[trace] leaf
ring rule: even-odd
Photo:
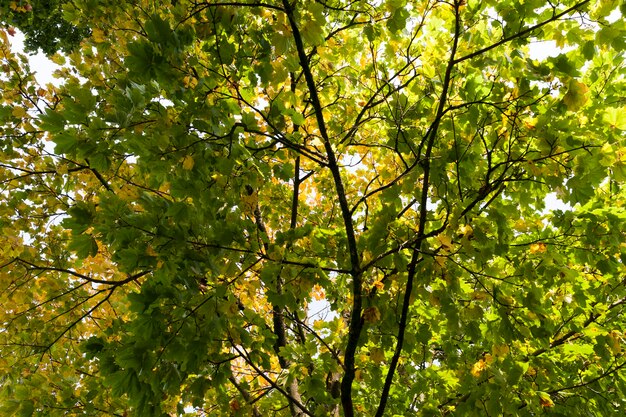
[[[91,235],[82,234],[74,237],[68,247],[68,249],[75,251],[78,258],[83,259],[89,256],[96,256],[98,252],[98,245],[96,241]]]
[[[409,12],[403,8],[397,8],[393,13],[390,18],[387,22],[387,26],[390,32],[394,33],[398,32],[402,30],[406,27],[406,22],[409,16]]]
[[[35,411],[35,406],[33,401],[29,400],[27,401],[22,401],[17,415],[21,417],[29,417],[33,415]]]
[[[194,159],[192,155],[187,155],[183,158],[182,162],[182,165],[183,169],[188,171],[192,170],[195,164],[195,163]]]
[[[385,361],[385,357],[384,350],[381,348],[372,348],[369,353],[370,359],[374,362],[378,364]]]
[[[27,114],[27,112],[25,108],[20,106],[17,106],[13,108],[12,115],[17,118],[24,118]]]
[[[78,144],[78,140],[73,131],[66,131],[58,134],[54,136],[55,148],[55,152],[62,154],[73,154],[76,150]]]
[[[547,250],[547,246],[544,242],[540,242],[538,243],[534,243],[530,245],[529,249],[529,253],[533,254],[540,253],[545,253]]]
[[[381,320],[381,316],[380,312],[377,307],[373,306],[374,307],[369,307],[364,310],[363,313],[363,318],[365,322],[372,324],[376,323]]]
[[[470,372],[475,378],[478,378],[484,372],[487,367],[487,366],[486,362],[482,359],[481,358],[478,362],[474,363]]]
[[[580,109],[587,101],[587,95],[588,89],[586,85],[577,81],[573,79],[569,82],[567,91],[562,100],[570,111],[576,111]]]
[[[612,129],[626,130],[626,107],[619,108],[611,107],[607,107],[604,112],[603,119]]]
[[[91,35],[93,39],[96,43],[100,43],[105,42],[106,38],[103,30],[99,28],[94,28],[92,31]]]
[[[451,237],[446,235],[438,235],[437,238],[438,242],[442,245],[443,249],[447,250],[451,249],[453,245]]]
[[[58,112],[48,110],[43,114],[39,116],[39,119],[42,123],[41,128],[52,133],[57,133],[63,130],[65,126],[66,121],[62,114]]]
[[[539,396],[541,406],[546,408],[553,407],[554,403],[551,397],[548,393],[540,391],[537,391],[537,395]]]

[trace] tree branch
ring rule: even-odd
[[[76,277],[92,283],[115,286],[119,286],[136,280],[139,278],[152,272],[151,270],[144,271],[131,275],[129,275],[126,279],[113,281],[94,278],[88,276],[69,269],[54,267],[40,266],[27,261],[17,257],[17,261],[27,265],[30,267],[29,269],[44,271],[54,271],[69,274]]]
[[[63,336],[84,319],[87,317],[100,306],[109,300],[113,293],[117,287],[113,287],[108,290],[108,294],[106,296],[69,325],[51,342],[47,345],[41,357],[43,360],[43,355],[53,347]],[[97,293],[94,296],[99,294],[101,292],[105,292],[102,290]]]
[[[547,393],[552,395],[564,391],[571,390],[584,387],[594,383],[612,374],[617,372],[626,367],[626,361],[613,368],[608,370],[604,372],[598,376],[587,381],[567,387],[558,388],[547,392]]]
[[[580,331],[571,330],[565,334],[553,340],[548,347],[539,349],[531,353],[529,356],[538,356],[546,352],[551,349],[564,344],[569,341],[572,337],[577,335]],[[621,305],[626,304],[626,296],[610,304],[607,308],[605,312],[601,313],[591,313],[585,321],[582,326],[584,328],[595,322],[603,315],[615,308]]]
[[[479,50],[459,58],[453,60],[453,64],[457,64],[469,59],[479,56],[497,47],[516,39],[523,37],[540,28],[578,9],[585,4],[590,2],[590,0],[585,0],[580,2],[560,13],[554,15],[550,18],[510,36],[506,37],[495,43]]]
[[[249,392],[237,381],[235,377],[231,375],[228,379],[235,387],[241,394],[245,401],[253,407],[252,411],[253,417],[260,417],[262,416],[257,406],[253,404],[255,400],[251,396]]]
[[[452,47],[443,82],[443,89],[439,100],[438,109],[434,120],[428,132],[427,144],[423,162],[423,179],[421,192],[420,211],[416,247],[413,251],[412,258],[408,266],[407,279],[398,331],[396,347],[391,359],[375,417],[383,417],[395,372],[402,352],[405,333],[408,322],[408,314],[417,265],[421,259],[419,255],[421,247],[425,240],[425,231],[427,220],[427,206],[430,183],[430,160],[439,125],[444,114],[448,93],[452,78],[452,70],[455,65],[455,56],[459,40],[461,24],[460,9],[462,0],[455,0],[455,28]]]
[[[283,5],[289,21],[301,66],[305,79],[318,126],[328,160],[328,167],[331,171],[347,237],[348,250],[350,257],[350,273],[352,280],[352,295],[353,301],[349,323],[348,339],[344,359],[345,371],[341,386],[341,399],[345,417],[351,417],[355,414],[352,399],[352,383],[355,377],[355,356],[362,328],[362,273],[360,267],[360,258],[357,246],[353,222],[336,156],[327,131],[322,109],[323,107],[319,98],[314,78],[309,64],[301,35],[294,14],[294,9],[288,0],[283,0]]]
[[[315,417],[313,413],[306,408],[302,403],[294,398],[277,383],[267,376],[249,357],[247,352],[244,347],[239,347],[232,341],[232,348],[237,351],[245,360],[248,365],[252,367],[257,374],[285,397],[296,406],[305,414],[312,417]]]

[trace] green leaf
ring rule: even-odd
[[[40,127],[44,130],[48,131],[53,134],[58,133],[64,130],[66,122],[65,118],[61,112],[51,110],[47,110],[47,111],[38,117],[41,122]]]
[[[89,256],[95,256],[98,252],[98,245],[95,239],[90,235],[85,234],[81,234],[73,237],[71,242],[68,247],[68,249],[75,251],[77,256],[81,259],[85,258]]]
[[[69,129],[71,130],[61,132],[55,135],[53,139],[56,145],[55,148],[55,152],[61,154],[74,154],[76,150],[78,144],[78,140],[75,129]]]
[[[28,401],[22,401],[20,407],[20,408],[17,414],[20,417],[29,417],[33,415],[34,415],[35,409],[34,401],[30,400],[26,400]]]
[[[626,130],[626,107],[617,108],[615,107],[607,107],[604,112],[603,119],[612,129]]]
[[[390,19],[387,20],[387,27],[392,33],[396,33],[402,30],[406,27],[406,22],[409,16],[409,12],[403,8],[397,8],[393,13]]]

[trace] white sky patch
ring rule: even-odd
[[[620,10],[616,8],[616,9],[611,12],[611,13],[606,19],[608,23],[613,23],[615,22],[622,17]]]
[[[556,41],[549,40],[547,41],[534,41],[530,43],[529,48],[529,54],[531,59],[535,60],[542,61],[550,57],[555,57],[559,55],[570,51],[576,49],[570,46],[563,48],[559,48],[556,43]]]
[[[28,55],[28,57],[31,69],[35,74],[35,78],[40,85],[44,86],[50,83],[56,86],[60,86],[62,82],[53,76],[53,73],[57,70],[61,69],[62,67],[49,60],[43,53],[39,52],[33,55]],[[12,52],[17,53],[23,53],[24,45],[24,35],[17,29],[15,35],[9,38]]]
[[[574,208],[569,204],[564,202],[558,197],[556,191],[551,193],[547,194],[544,200],[546,205],[546,211],[560,210],[565,211],[570,211]]]
[[[314,320],[322,320],[329,321],[339,316],[337,312],[332,310],[329,302],[325,298],[320,300],[313,300],[308,304],[307,309],[307,314],[309,319]]]

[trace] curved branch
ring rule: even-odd
[[[112,281],[93,278],[69,269],[54,267],[40,266],[20,258],[16,258],[17,261],[29,266],[29,269],[44,271],[53,271],[70,274],[71,275],[89,282],[99,284],[115,286],[116,287],[136,280],[152,272],[151,270],[143,271],[129,276],[125,279]]]
[[[614,368],[608,370],[596,377],[584,382],[567,387],[560,388],[549,391],[546,392],[551,395],[564,391],[576,389],[584,387],[599,381],[599,380],[615,373],[626,367],[626,361],[620,364]]]
[[[232,346],[235,351],[244,359],[249,366],[251,366],[258,375],[267,382],[275,389],[296,406],[305,414],[312,417],[315,417],[313,413],[306,408],[302,403],[291,397],[289,393],[284,390],[281,386],[266,375],[249,357],[247,352],[244,347],[239,347],[233,342]]]
[[[315,81],[311,70],[298,25],[295,18],[293,6],[287,0],[283,0],[283,5],[289,21],[301,66],[303,72],[320,133],[327,156],[329,169],[332,175],[345,229],[350,260],[350,274],[352,278],[352,295],[353,301],[349,323],[348,340],[344,357],[345,371],[341,385],[341,399],[345,417],[351,417],[355,414],[352,399],[352,383],[355,377],[355,356],[363,324],[361,316],[362,310],[362,272],[360,266],[360,259],[352,217],[336,156],[329,137],[322,111],[323,107],[319,98]]]
[[[420,247],[425,240],[425,231],[427,220],[427,206],[430,183],[430,159],[440,123],[444,115],[448,92],[452,81],[452,70],[455,65],[455,57],[461,32],[461,19],[460,15],[461,1],[457,0],[455,4],[455,24],[453,42],[448,63],[444,77],[443,88],[439,101],[437,113],[429,130],[423,164],[423,179],[420,205],[419,222],[416,247],[413,251],[412,258],[409,264],[401,314],[398,330],[396,347],[390,363],[381,395],[379,404],[375,417],[383,417],[395,372],[402,352],[405,333],[408,322],[408,314],[417,265],[420,261]]]
[[[101,300],[74,321],[68,326],[51,342],[46,346],[41,358],[43,359],[45,352],[49,350],[67,333],[80,322],[87,317],[94,311],[103,304],[108,301],[117,287],[112,287],[108,292],[108,294]],[[105,292],[102,290],[94,295],[95,296],[101,292]]]
[[[590,0],[585,0],[580,2],[560,13],[555,13],[548,19],[512,35],[504,38],[493,44],[474,52],[453,60],[453,64],[457,64],[483,54],[497,47],[530,34],[532,32],[578,9],[582,6],[590,2]]]

